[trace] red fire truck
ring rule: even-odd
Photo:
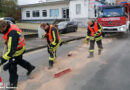
[[[125,10],[127,11],[125,11],[127,14],[129,22],[129,30],[130,28],[130,3],[126,2],[122,2],[121,4],[125,6]]]
[[[103,32],[105,33],[109,33],[113,32],[111,33],[115,32],[113,33],[120,32],[126,32],[126,34],[129,30],[129,26],[130,22],[129,24],[130,18],[130,3],[123,3],[119,5],[115,5],[101,6],[99,8],[98,17],[97,21],[101,24],[103,28]]]

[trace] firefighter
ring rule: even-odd
[[[98,55],[101,55],[101,52],[103,48],[102,43],[102,37],[103,39],[102,34],[102,28],[100,24],[95,21],[95,22],[91,20],[88,20],[88,29],[86,39],[88,43],[90,40],[90,46],[89,50],[90,56],[89,54],[88,58],[92,58],[94,55],[94,47],[95,41],[97,43],[98,49]]]
[[[3,38],[5,41],[7,47],[7,51],[0,59],[1,63],[0,61],[0,65],[2,65],[6,62],[8,61],[8,63],[3,66],[3,68],[6,72],[7,69],[9,72],[9,83],[10,81],[9,87],[17,87],[18,81],[17,68],[17,64],[21,66],[27,70],[27,72],[28,70],[27,75],[30,75],[31,73],[35,68],[36,67],[32,65],[28,62],[23,59],[23,55],[25,51],[25,40],[23,35],[22,30],[19,29],[16,25],[12,24],[9,23],[3,20],[0,20],[0,32],[4,34],[3,37]],[[12,90],[14,89],[10,89],[8,90]]]
[[[49,59],[49,68],[48,69],[54,68],[53,67],[53,66],[56,56],[56,52],[57,48],[61,45],[61,39],[59,33],[57,29],[54,25],[50,25],[46,23],[42,22],[44,23],[41,23],[40,27],[44,30],[45,30],[45,35],[42,36],[45,37],[47,39],[48,47],[48,53],[50,54]]]

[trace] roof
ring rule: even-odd
[[[38,6],[42,6],[45,5],[43,6],[49,5],[60,4],[67,3],[68,5],[69,1],[70,0],[64,0],[60,1],[50,2],[45,2],[32,4],[23,5],[19,5],[19,7],[23,8],[27,7],[31,7],[34,6],[32,7],[36,6],[34,7]]]
[[[120,4],[129,5],[130,5],[130,2],[120,2]]]
[[[122,3],[128,3],[128,1],[122,1],[124,2],[119,2]]]
[[[100,7],[105,9],[106,8],[116,8],[125,7],[122,5],[113,5],[115,6],[110,5],[107,5]]]

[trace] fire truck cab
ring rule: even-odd
[[[128,17],[129,25],[129,31],[130,29],[130,3],[126,2],[121,2],[121,4],[125,6],[125,10],[127,11],[125,11]]]
[[[126,34],[129,30],[129,21],[128,19],[130,14],[129,7],[125,7],[128,5],[125,6],[124,4],[122,5],[115,5],[103,6],[99,7],[98,17],[97,21],[101,24],[103,28],[103,32],[105,33],[114,32],[112,33],[121,32],[126,32]],[[129,16],[128,14],[129,12]]]

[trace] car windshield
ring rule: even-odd
[[[67,25],[68,22],[62,22],[58,23],[58,26],[63,26]]]
[[[120,16],[124,16],[125,12],[124,14],[124,8],[122,7],[118,7],[120,8],[103,8],[101,12],[100,13],[100,17],[113,17]]]

